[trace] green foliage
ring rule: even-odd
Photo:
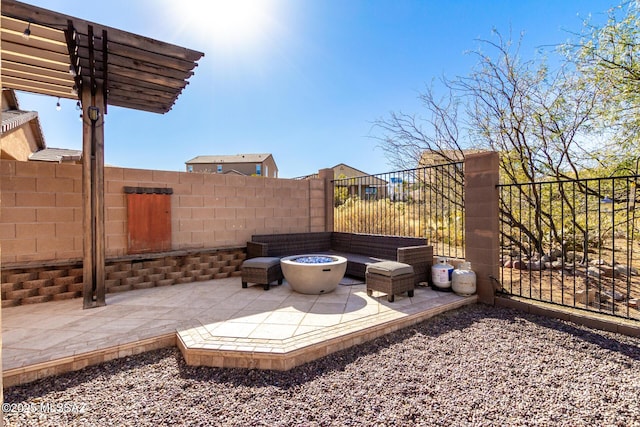
[[[591,85],[601,93],[599,102],[595,107],[600,126],[607,130],[608,146],[614,146],[617,150],[629,151],[631,157],[638,157],[638,148],[640,140],[640,2],[625,0],[617,6],[609,9],[607,23],[601,26],[593,26],[589,20],[585,22],[579,43],[565,45],[567,58],[575,64],[584,85]]]

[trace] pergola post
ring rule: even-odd
[[[83,228],[84,234],[83,257],[83,295],[84,299],[83,308],[91,308],[105,305],[105,221],[104,194],[104,129],[103,110],[104,100],[102,88],[93,85],[90,79],[83,80],[81,97],[82,101],[83,145],[82,170],[83,196]]]

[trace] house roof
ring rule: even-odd
[[[2,65],[1,70],[3,87],[64,98],[79,99],[84,84],[90,84],[92,91],[101,86],[105,101],[104,110],[109,105],[164,114],[170,110],[186,85],[203,53],[184,48],[13,0],[2,0],[1,20]],[[28,27],[31,33],[28,39],[23,38],[23,33]]]
[[[29,160],[36,161],[62,162],[65,161],[76,161],[81,160],[82,155],[82,151],[78,150],[58,148],[46,148],[34,153],[29,156]]]
[[[357,172],[362,176],[369,176],[369,174],[360,170],[350,166],[344,163],[340,163],[330,168],[335,172],[338,168],[342,166],[350,169],[353,171]],[[305,179],[318,178],[318,172],[311,174],[294,178],[295,179]]]
[[[28,111],[20,110],[18,100],[15,91],[9,89],[3,90],[2,94],[6,103],[5,107],[2,112],[1,133],[4,134],[12,130],[27,124],[30,126],[38,147],[44,148],[46,145],[43,132],[40,123],[38,113],[34,111]]]
[[[206,155],[198,156],[184,163],[187,164],[218,164],[233,163],[231,164],[240,163],[259,163],[264,162],[268,158],[273,156],[269,153],[263,153],[259,154],[247,154],[225,155]]]

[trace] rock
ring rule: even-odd
[[[565,258],[567,262],[576,263],[581,263],[583,260],[583,256],[579,253],[575,251],[568,251]]]
[[[553,270],[560,270],[564,268],[565,266],[564,262],[560,260],[559,261],[555,261],[551,263],[549,268]],[[572,269],[572,266],[571,267]]]
[[[538,271],[543,270],[545,269],[544,264],[539,261],[532,261],[534,260],[527,262],[526,267],[527,269],[533,271]]]
[[[540,260],[543,262],[553,262],[557,260],[557,258],[555,255],[551,254],[546,254],[542,256]]]
[[[604,277],[608,277],[610,278],[616,276],[614,277],[618,277],[621,275],[612,267],[603,265],[599,267],[601,274]]]
[[[625,299],[625,295],[616,291],[617,292],[609,291],[605,291],[603,294],[609,298],[613,298],[616,301],[621,301]]]
[[[601,276],[601,272],[600,268],[591,266],[587,270],[587,275],[591,277],[600,278]]]
[[[584,290],[580,290],[576,291],[575,295],[575,299],[576,303],[587,304],[592,304],[596,299],[596,290],[594,289],[589,289],[588,293],[587,295],[587,291],[583,289]]]
[[[553,249],[550,253],[549,255],[553,258],[556,258],[553,260],[557,260],[558,258],[562,258],[563,254],[563,251],[560,249]]]
[[[590,261],[590,265],[596,266],[600,266],[607,265],[609,264],[605,261],[601,259],[595,259]]]
[[[512,268],[521,270],[526,269],[526,264],[521,260],[514,260],[512,264]]]
[[[638,275],[638,270],[634,267],[630,267],[626,265],[617,264],[614,268],[616,272],[622,275],[629,276],[627,275],[636,276]]]
[[[629,299],[628,304],[629,307],[638,308],[638,306],[639,300],[636,298],[632,298],[634,299]]]
[[[509,259],[510,260],[506,260],[503,265],[506,268],[512,268],[513,266],[513,261]]]

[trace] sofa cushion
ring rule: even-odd
[[[262,268],[267,269],[271,267],[280,263],[280,258],[274,257],[258,257],[256,258],[247,259],[243,262],[242,267],[258,268]]]
[[[389,277],[394,277],[407,274],[413,274],[414,272],[413,267],[410,265],[393,261],[384,261],[380,262],[374,263],[367,265],[366,272],[370,274],[377,274]]]

